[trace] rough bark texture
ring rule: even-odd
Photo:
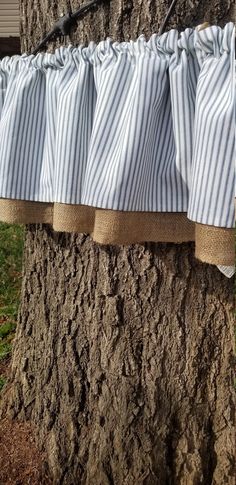
[[[234,484],[235,458],[235,396],[233,386],[234,351],[233,346],[233,280],[226,279],[216,268],[197,262],[193,255],[193,244],[149,244],[126,247],[103,247],[93,243],[88,236],[53,233],[48,226],[32,226],[27,227],[26,234],[22,301],[14,350],[11,380],[4,394],[2,410],[14,418],[31,420],[37,425],[39,445],[47,451],[49,469],[55,484],[116,485],[187,485]],[[168,7],[167,1],[119,0],[88,14],[72,37],[73,42],[89,39],[100,40],[108,35],[119,40],[133,38],[143,32],[148,35],[158,29]],[[21,34],[23,50],[30,50],[70,2],[21,0],[22,26]],[[206,20],[222,24],[233,19],[233,0],[190,1],[180,0],[169,26],[191,26]],[[74,1],[71,5],[73,9],[79,5]]]

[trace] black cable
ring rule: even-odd
[[[170,6],[166,16],[164,20],[162,25],[161,26],[159,31],[159,35],[163,34],[164,32],[169,19],[170,18],[176,4],[177,4],[177,0],[173,0]]]
[[[107,2],[111,0],[92,0],[81,7],[76,11],[72,13],[68,13],[60,18],[56,23],[53,28],[43,39],[33,51],[32,54],[37,54],[37,52],[45,46],[47,42],[56,37],[61,36],[69,35],[71,29],[73,25],[75,25],[77,19],[81,17],[89,10],[94,6],[99,5],[97,4]]]
[[[81,7],[76,11],[72,13],[68,13],[61,17],[56,23],[53,28],[43,39],[33,51],[32,54],[37,54],[39,50],[41,50],[51,39],[60,36],[70,35],[69,34],[72,27],[76,22],[76,20],[83,16],[87,11],[91,9],[91,7],[98,5],[99,3],[110,2],[110,0],[92,0]],[[160,35],[164,32],[169,19],[172,13],[177,2],[177,0],[173,0],[170,6],[166,16],[163,23],[160,28],[159,35]]]
[[[101,2],[105,0],[91,0],[90,2],[84,5],[78,9],[78,10],[71,14],[71,18],[76,19],[81,16],[88,10],[93,6],[98,4],[99,3],[103,3]]]

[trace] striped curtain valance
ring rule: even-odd
[[[0,219],[4,218],[1,203],[22,201],[47,205],[51,212],[53,204],[75,206],[131,213],[184,213],[189,222],[231,230],[234,226],[235,168],[235,30],[233,22],[223,28],[213,26],[199,32],[190,28],[181,33],[174,29],[160,36],[154,33],[148,41],[142,35],[135,41],[117,43],[108,39],[96,45],[60,47],[53,53],[7,57],[0,62]]]

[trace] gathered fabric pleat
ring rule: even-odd
[[[11,201],[37,203],[37,221],[45,222],[45,215],[61,204],[113,211],[136,213],[184,213],[190,222],[230,230],[234,229],[235,213],[234,205],[235,189],[235,28],[232,22],[223,27],[213,26],[199,32],[190,28],[180,33],[174,29],[161,35],[153,34],[148,42],[142,34],[136,41],[116,42],[109,39],[96,44],[92,42],[87,46],[62,46],[52,53],[6,57],[0,61],[0,220],[6,220],[6,205]],[[34,204],[29,209],[32,220]],[[189,240],[196,239],[192,231]],[[47,210],[43,211],[43,204],[47,204]]]
[[[223,30],[213,26],[210,30],[203,30],[196,43],[200,50],[204,48],[207,55],[202,64],[197,86],[194,145],[192,164],[192,181],[190,187],[190,194],[188,216],[191,220],[215,226],[233,227],[235,219],[234,205],[235,185],[235,105],[236,101],[235,94],[235,35],[228,37],[229,25]]]

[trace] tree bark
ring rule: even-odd
[[[55,233],[47,225],[29,225],[26,232],[22,297],[10,381],[4,393],[1,411],[15,419],[31,420],[36,426],[39,446],[47,452],[49,469],[54,484],[83,485],[187,485],[234,484],[235,460],[235,395],[233,386],[234,356],[233,319],[233,280],[228,280],[214,267],[200,263],[194,257],[194,244],[163,244],[149,243],[130,246],[99,246],[86,235]],[[87,14],[70,38],[74,41],[100,40],[107,36],[120,40],[134,39],[142,32],[148,36],[159,29],[170,2],[162,0],[113,0]],[[78,8],[77,2],[21,0],[21,31],[22,51],[31,50],[67,7]],[[230,0],[179,0],[168,27],[193,26],[204,21],[224,25],[226,21],[233,20],[234,2]]]

